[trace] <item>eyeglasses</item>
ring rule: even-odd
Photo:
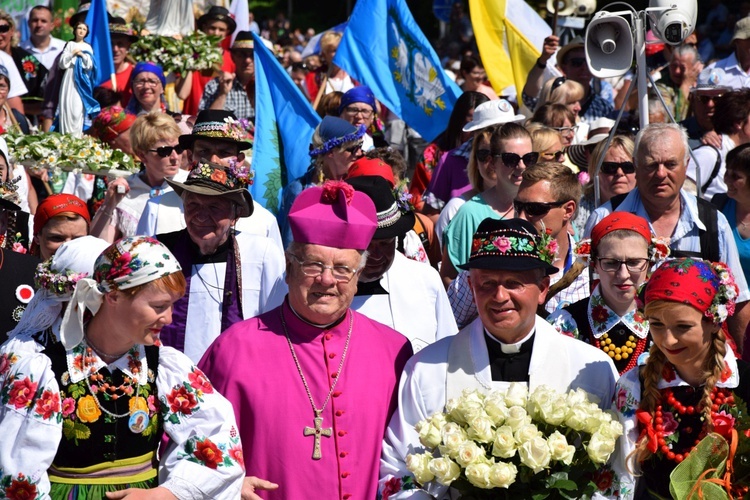
[[[154,149],[150,149],[147,151],[157,153],[157,155],[163,158],[166,158],[170,156],[174,150],[179,156],[184,150],[183,146],[177,145],[175,146],[168,146],[158,147]]]
[[[597,258],[601,269],[606,272],[615,272],[619,271],[622,265],[625,265],[628,271],[633,272],[640,272],[646,269],[649,259],[645,258],[634,258],[623,260],[608,258]]]
[[[702,94],[697,96],[701,102],[701,103],[705,104],[713,100],[714,102],[723,96],[723,92],[722,94],[708,95],[704,95]]]
[[[630,161],[624,162],[604,162],[602,163],[600,171],[605,174],[609,175],[613,175],[617,173],[618,169],[622,169],[624,174],[631,174],[635,172],[635,168],[634,163]]]
[[[578,129],[578,125],[573,125],[575,126],[565,127],[549,127],[555,130],[561,134],[565,135],[571,133],[575,133]]]
[[[344,150],[342,150],[351,154],[355,154],[360,151],[362,150],[363,144],[364,143],[358,143]]]
[[[530,167],[536,164],[539,157],[539,153],[535,152],[529,152],[522,156],[514,153],[508,153],[494,154],[493,157],[496,158],[500,157],[504,165],[509,168],[514,168],[518,167],[520,161],[523,160],[525,166]]]
[[[299,264],[304,275],[315,278],[320,276],[324,273],[326,269],[330,270],[334,279],[338,282],[343,283],[349,282],[353,278],[357,271],[352,269],[348,266],[342,265],[327,266],[320,262],[310,261],[304,261],[295,255],[291,254],[287,254],[291,257]]]
[[[528,216],[537,217],[545,216],[553,208],[557,208],[567,203],[567,201],[547,202],[525,202],[514,199],[513,204],[514,208],[517,213],[525,212]]]
[[[546,159],[552,159],[556,161],[561,162],[564,160],[566,151],[567,150],[563,149],[561,150],[553,152],[544,153],[543,152],[541,156],[542,156]]]
[[[492,155],[491,156],[491,151],[487,149],[480,149],[476,151],[476,159],[480,162],[485,162],[489,160]]]
[[[142,80],[134,80],[133,82],[133,86],[136,87],[142,87],[147,85],[152,87],[156,87],[162,83],[158,80],[155,80],[146,79]]]
[[[569,60],[569,64],[573,67],[575,68],[579,68],[586,64],[586,59],[583,57],[574,57]]]
[[[0,25],[0,33],[6,33],[10,31],[11,27],[9,24],[2,24],[4,25]]]
[[[254,50],[246,49],[233,49],[235,50],[231,50],[231,53],[236,56],[240,59],[254,58]]]
[[[359,114],[366,118],[372,115],[374,111],[370,109],[358,108],[349,106],[351,107],[345,107],[345,112],[348,114],[353,116]]]

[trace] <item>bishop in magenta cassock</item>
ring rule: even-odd
[[[244,447],[248,489],[261,478],[277,484],[279,488],[262,492],[265,499],[323,498],[328,499],[376,498],[379,464],[383,435],[396,406],[396,392],[401,371],[412,352],[409,340],[394,330],[349,309],[366,257],[364,253],[376,229],[376,211],[371,199],[342,182],[331,182],[301,192],[290,211],[289,220],[294,240],[285,253],[289,294],[281,306],[254,318],[235,324],[215,341],[200,363],[218,391],[233,403]]]

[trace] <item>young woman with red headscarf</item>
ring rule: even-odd
[[[655,271],[646,286],[644,313],[649,322],[653,345],[645,365],[622,376],[616,387],[614,407],[626,431],[619,441],[619,448],[613,466],[618,478],[613,484],[613,490],[619,489],[620,498],[657,499],[670,497],[670,474],[678,464],[691,454],[697,443],[710,432],[717,432],[729,440],[736,420],[730,413],[737,397],[747,401],[750,397],[750,366],[738,359],[728,341],[725,324],[727,317],[733,313],[738,290],[731,272],[725,264],[685,258],[669,261]]]

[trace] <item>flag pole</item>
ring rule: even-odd
[[[554,10],[552,28],[552,35],[557,35],[557,27],[559,14],[560,2],[562,0],[555,0],[554,3]]]

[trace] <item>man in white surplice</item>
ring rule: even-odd
[[[520,219],[495,220],[486,218],[479,226],[474,236],[469,262],[462,267],[470,270],[470,281],[480,316],[456,335],[437,342],[423,349],[409,360],[401,377],[397,409],[386,432],[381,461],[381,490],[387,487],[391,500],[406,498],[449,498],[451,493],[447,487],[428,482],[423,488],[400,490],[404,484],[412,485],[402,479],[411,475],[404,464],[407,454],[423,452],[414,424],[443,410],[447,401],[460,396],[464,389],[474,389],[484,392],[508,387],[510,382],[526,382],[531,390],[544,384],[560,392],[580,387],[599,400],[599,407],[609,409],[618,373],[609,357],[597,348],[558,333],[536,313],[538,305],[543,303],[549,287],[549,275],[559,271],[549,263],[554,259],[547,250],[547,244],[530,223]]]
[[[397,250],[398,243],[414,227],[415,217],[411,210],[400,207],[388,181],[381,176],[357,176],[346,181],[372,199],[377,211],[378,227],[368,248],[368,258],[359,280],[357,290],[351,308],[395,330],[410,339],[414,353],[444,337],[456,334],[458,330],[446,292],[439,275],[429,264],[410,260]]]

